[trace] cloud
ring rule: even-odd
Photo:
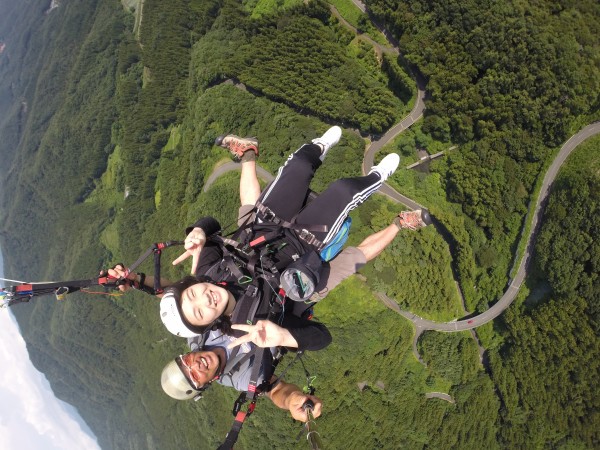
[[[25,344],[16,322],[9,310],[0,309],[0,406],[0,448],[4,450],[20,450],[25,448],[29,450],[46,450],[99,449],[95,436],[86,432],[87,427],[79,416],[71,413],[75,409],[55,397],[45,376],[37,371],[29,359]]]

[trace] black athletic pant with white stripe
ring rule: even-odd
[[[316,171],[322,163],[320,159],[321,147],[315,144],[305,144],[290,156],[284,165],[280,168],[276,177],[260,196],[259,201],[269,208],[277,217],[287,221],[294,219],[298,225],[328,225],[328,232],[314,232],[315,237],[325,244],[336,235],[349,213],[363,202],[382,185],[381,176],[376,171],[366,176],[340,179],[330,184],[326,190],[304,207],[310,184]]]

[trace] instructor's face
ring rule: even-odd
[[[186,320],[192,325],[203,326],[210,324],[219,317],[223,315],[227,309],[230,298],[229,292],[222,287],[209,283],[198,283],[184,290],[181,297],[181,308]]]
[[[193,352],[186,354],[181,357],[181,363],[180,368],[186,378],[195,389],[199,389],[209,382],[214,379],[217,374],[220,364],[218,356],[214,351],[201,351],[199,352]]]

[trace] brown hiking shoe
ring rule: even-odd
[[[229,149],[233,159],[239,162],[246,151],[253,150],[257,157],[259,153],[259,144],[257,139],[253,138],[244,138],[234,135],[221,135],[215,141],[215,145]]]
[[[400,213],[396,217],[393,222],[400,229],[405,229],[416,230],[424,227],[431,224],[432,220],[430,215],[428,211],[419,209],[414,211],[404,211]]]

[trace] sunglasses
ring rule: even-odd
[[[178,366],[185,378],[192,388],[199,391],[204,387],[204,384],[201,384],[194,380],[192,374],[192,368],[185,362],[184,355],[179,355],[175,360]]]

